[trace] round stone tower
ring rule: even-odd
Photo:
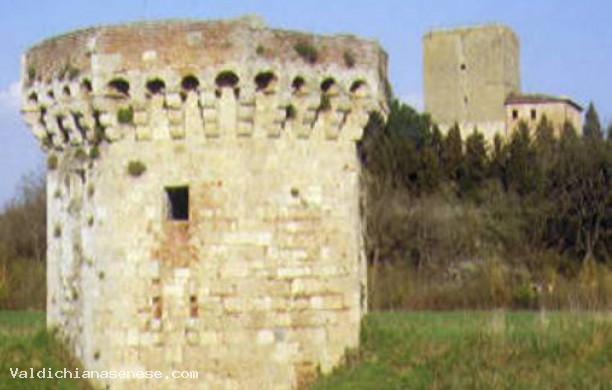
[[[359,201],[359,164],[355,145],[372,110],[386,112],[386,55],[376,42],[346,35],[320,36],[266,28],[256,17],[223,21],[161,21],[89,28],[53,38],[32,47],[23,57],[24,118],[48,155],[48,290],[47,323],[63,337],[87,370],[162,371],[162,379],[98,379],[97,383],[107,389],[289,389],[302,385],[319,370],[326,372],[339,363],[346,349],[357,347],[361,317],[366,309],[366,275]],[[172,379],[173,371],[197,371],[198,379]]]

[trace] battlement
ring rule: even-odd
[[[90,28],[47,40],[31,48],[23,58],[24,115],[37,138],[49,149],[63,148],[67,145],[90,145],[101,131],[108,140],[115,141],[128,137],[141,141],[200,137],[213,138],[229,136],[277,138],[283,136],[358,139],[369,110],[386,111],[385,95],[386,55],[376,42],[345,35],[321,36],[265,28],[256,18],[247,17],[228,21],[163,21]]]

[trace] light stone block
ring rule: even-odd
[[[275,342],[275,336],[274,332],[270,330],[265,329],[257,332],[257,344],[262,345],[266,345],[271,344]]]

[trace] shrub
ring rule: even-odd
[[[28,83],[31,84],[33,83],[36,77],[36,69],[32,66],[31,65],[28,69]]]
[[[519,308],[527,309],[528,308],[534,308],[537,300],[537,296],[534,290],[531,285],[527,284],[522,284],[515,288],[513,292],[513,300],[515,305]]]
[[[54,154],[50,154],[47,158],[47,167],[49,170],[53,170],[57,169],[58,165],[58,157]]]
[[[58,74],[58,78],[61,80],[66,79],[73,80],[77,78],[81,71],[69,62],[68,62],[59,70]]]
[[[46,302],[46,270],[45,263],[22,258],[11,258],[10,260],[6,259],[0,259],[0,268],[5,275],[0,275],[0,310],[44,310]]]
[[[82,162],[87,160],[88,156],[88,155],[82,147],[78,147],[75,151],[74,153],[74,157],[79,161]]]
[[[134,177],[138,177],[142,175],[146,170],[146,168],[145,164],[138,160],[133,160],[128,163],[127,170],[130,175]]]
[[[42,146],[47,149],[52,149],[54,145],[53,144],[51,137],[48,135],[44,137],[41,142]]]
[[[263,56],[265,53],[265,49],[261,44],[257,46],[256,50],[256,54],[260,56]]]
[[[93,142],[97,145],[101,143],[102,141],[107,140],[105,132],[105,127],[98,123],[96,123],[96,125],[94,129],[94,138]]]
[[[68,76],[69,80],[74,80],[79,76],[80,72],[81,71],[77,68],[71,65],[68,71]]]
[[[291,120],[295,118],[297,114],[296,108],[291,104],[289,104],[286,108],[286,119]]]
[[[331,109],[331,102],[329,96],[325,94],[323,94],[322,93],[319,108],[318,106],[319,111],[327,111]]]
[[[89,152],[89,157],[92,159],[96,159],[100,156],[99,147],[97,144],[94,144],[91,148]]]
[[[413,273],[410,268],[406,263],[399,263],[381,262],[368,265],[368,298],[369,306],[377,310],[400,310],[406,308],[406,303],[416,298],[413,290]]]
[[[349,68],[353,68],[356,63],[355,57],[351,51],[345,51],[343,57],[344,55],[344,59],[345,65]]]
[[[132,124],[133,122],[134,114],[133,109],[130,105],[126,107],[121,107],[117,112],[117,119],[119,123],[126,124]]]
[[[318,52],[316,48],[309,42],[304,40],[300,40],[294,45],[294,49],[298,54],[301,57],[306,61],[310,63],[316,63],[318,56]]]

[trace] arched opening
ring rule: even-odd
[[[166,86],[165,82],[162,79],[158,78],[154,78],[156,79],[149,80],[146,84],[147,91],[152,95],[155,95],[164,93]]]
[[[232,88],[236,87],[239,81],[238,76],[234,72],[230,71],[223,71],[216,77],[215,82],[218,88]]]
[[[336,83],[334,79],[330,77],[331,78],[327,78],[321,83],[320,87],[322,92],[327,94],[333,92],[335,87]]]
[[[349,90],[351,95],[351,96],[358,97],[364,97],[368,95],[368,88],[367,83],[363,80],[355,80],[351,85]]]
[[[266,72],[262,72],[257,75],[254,80],[256,85],[256,91],[271,91],[273,88],[277,78],[273,72],[268,71]]]
[[[216,97],[220,97],[222,93],[221,90],[225,88],[233,88],[234,94],[237,99],[240,91],[237,86],[239,82],[239,78],[234,72],[230,71],[224,71],[219,73],[215,80],[215,84],[217,85]]]
[[[193,75],[187,75],[182,79],[181,84],[182,89],[186,91],[196,91],[199,87],[200,83],[198,79]]]
[[[330,111],[332,108],[331,96],[335,95],[337,91],[336,81],[331,77],[324,79],[320,86],[321,92],[320,104],[317,111],[321,112]]]
[[[63,92],[64,96],[70,97],[71,96],[71,92],[70,87],[66,85],[63,89]]]
[[[306,83],[304,78],[301,76],[296,76],[292,82],[291,87],[292,87],[293,93],[297,93],[303,91]]]
[[[128,81],[122,78],[116,78],[112,80],[107,84],[109,91],[111,92],[121,96],[125,97],[129,96],[130,85],[129,85]]]
[[[38,94],[35,92],[31,92],[28,96],[28,101],[33,104],[37,104],[38,102]]]
[[[48,98],[53,99],[51,100],[55,99],[55,95],[54,91],[50,89],[50,90],[47,91],[47,94]]]
[[[92,84],[90,80],[88,79],[83,79],[81,83],[81,91],[85,94],[90,94],[93,90]]]

